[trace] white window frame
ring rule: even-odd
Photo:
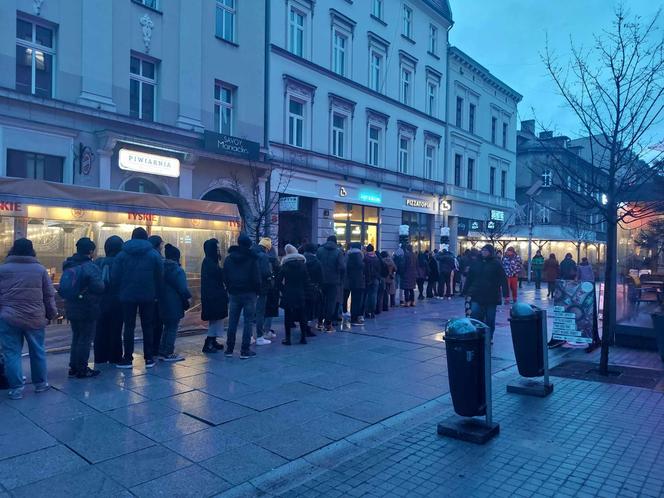
[[[500,196],[503,198],[507,198],[507,184],[508,180],[507,171],[505,170],[501,170],[500,177],[501,184],[500,187]]]
[[[139,104],[138,115],[138,119],[144,120],[143,113],[143,84],[154,86],[153,99],[153,111],[152,122],[156,121],[157,117],[157,102],[158,80],[158,62],[153,59],[141,56],[141,54],[132,52],[129,58],[137,58],[140,62],[139,67],[140,74],[129,72],[130,81],[133,80],[138,81],[139,85],[138,106]],[[147,62],[153,64],[154,68],[154,78],[151,78],[143,76],[143,62]]]
[[[235,87],[223,82],[217,81],[215,84],[215,94],[218,87],[219,91],[219,98],[214,97],[215,115],[217,114],[217,108],[219,108],[218,117],[219,118],[215,123],[216,131],[220,133],[232,136],[235,128],[235,111],[236,91]],[[222,127],[223,117],[223,110],[230,111],[229,126],[228,132],[223,131]],[[230,102],[226,102],[223,98],[223,91],[228,90],[230,97]]]
[[[551,209],[549,201],[545,201],[545,203],[540,205],[538,216],[538,222],[542,224],[551,224]]]
[[[158,10],[160,9],[160,0],[153,0],[153,2],[149,0],[136,0],[137,2],[146,7],[151,9]],[[148,3],[152,3],[155,5],[148,5]]]
[[[306,136],[307,108],[308,102],[304,99],[287,93],[286,102],[286,106],[287,114],[285,135],[286,133],[286,143],[291,146],[299,148],[305,148],[307,143]],[[302,114],[300,115],[292,113],[290,108],[291,100],[302,105]],[[295,132],[291,138],[291,129],[295,130],[295,124],[299,123],[301,127],[301,143],[297,144],[297,133]],[[294,124],[292,127],[291,122]]]
[[[437,157],[437,152],[438,146],[430,141],[425,142],[424,157],[424,177],[427,179],[434,179],[434,173],[436,169]],[[431,150],[431,156],[429,153]]]
[[[384,7],[383,0],[372,0],[372,5],[371,12],[373,16],[381,20],[383,20],[384,11]]]
[[[427,109],[426,110],[427,114],[433,117],[437,117],[438,112],[438,99],[439,89],[440,83],[432,79],[427,79],[426,105]]]
[[[307,12],[299,8],[295,5],[289,3],[288,7],[287,20],[287,30],[286,34],[287,38],[287,50],[295,55],[302,57],[306,57],[307,30],[308,16]],[[298,37],[294,36],[298,31],[301,36],[301,46],[295,48],[294,44]],[[299,25],[292,17],[293,14],[302,17],[302,25]]]
[[[495,190],[496,192],[496,175],[497,169],[494,165],[490,167],[489,178],[489,194],[494,196],[496,195]]]
[[[367,129],[367,162],[370,166],[379,167],[383,166],[383,157],[382,146],[384,134],[384,127],[374,122],[369,122]],[[374,129],[378,131],[378,135],[376,139],[371,138],[371,130]]]
[[[475,157],[466,157],[466,188],[470,190],[474,190],[476,185],[477,161]],[[470,175],[469,172],[473,172]],[[472,163],[472,168],[470,167]]]
[[[464,165],[464,154],[457,152],[453,153],[452,172],[452,182],[454,186],[461,188],[463,187],[463,181],[464,177],[463,173]],[[459,165],[458,171],[459,173],[457,183],[457,158],[459,158],[458,166]]]
[[[31,18],[29,19],[18,15],[17,19],[32,25],[32,37],[31,41],[24,40],[17,37],[15,39],[17,45],[31,50],[31,88],[30,95],[36,95],[36,59],[38,51],[52,56],[51,69],[51,93],[47,98],[54,98],[55,90],[56,44],[56,29],[52,25],[45,23],[41,23]],[[40,44],[36,41],[36,27],[39,26],[50,31],[52,35],[52,43],[53,47],[47,47]]]
[[[492,116],[491,119],[491,143],[495,145],[497,145],[497,127],[498,119],[496,116]]]
[[[507,148],[508,142],[509,124],[506,122],[502,122],[502,146],[503,148]]]
[[[349,116],[336,110],[332,110],[330,120],[331,142],[330,155],[340,158],[345,159],[349,158],[350,147]],[[335,125],[335,118],[341,119],[343,124],[339,127]]]
[[[385,64],[386,56],[385,52],[374,46],[371,46],[369,52],[369,88],[379,93],[383,93],[383,86],[385,70]],[[377,67],[375,63],[376,59],[379,62]]]
[[[332,53],[331,68],[333,72],[342,76],[347,76],[347,70],[349,63],[349,57],[350,39],[349,34],[337,27],[333,27],[332,32]],[[337,40],[343,40],[343,46],[338,45]],[[341,58],[341,63],[340,68],[338,65]]]
[[[411,106],[413,105],[413,89],[414,69],[410,66],[402,63],[400,67],[399,92],[399,99],[401,103]]]
[[[547,169],[542,172],[542,187],[551,187],[553,183],[553,174],[552,170],[548,169]]]
[[[402,6],[402,35],[412,40],[413,30],[413,9],[404,3]]]
[[[461,129],[463,128],[463,115],[464,101],[465,101],[464,97],[457,95],[455,102],[455,126]]]
[[[409,174],[412,161],[412,149],[413,137],[405,133],[400,132],[398,136],[398,172],[404,174]],[[402,141],[406,140],[406,147],[405,150],[402,146]]]
[[[237,10],[237,0],[216,0],[216,15],[220,10],[222,15],[221,26],[221,30],[218,30],[219,26],[215,26],[216,35],[222,39],[236,44],[237,18],[236,20]],[[230,17],[232,24],[232,31],[230,34],[226,33],[226,19],[228,15]],[[217,19],[215,15],[215,23]]]
[[[476,123],[477,117],[477,105],[473,102],[469,102],[468,129],[469,133],[475,134]]]
[[[429,49],[428,49],[430,53],[437,56],[438,52],[438,27],[431,23],[429,26]]]

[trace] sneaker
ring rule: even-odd
[[[68,375],[69,379],[70,378],[76,377],[77,373],[73,368],[69,368]]]
[[[51,387],[48,383],[44,383],[35,387],[35,392],[38,393],[42,393],[47,391],[51,389]]]
[[[123,360],[116,364],[116,368],[121,369],[129,369],[133,368],[133,362],[130,360]]]
[[[226,349],[224,353],[224,356],[227,357],[233,357],[233,350]]]
[[[365,324],[363,323],[358,320],[356,321],[351,321],[351,326],[362,326]]]
[[[216,349],[217,350],[222,350],[224,349],[224,345],[223,344],[218,342],[217,338],[215,337],[216,338],[212,338],[211,343],[212,347]]]
[[[85,378],[90,378],[98,376],[101,372],[99,370],[95,370],[91,369],[88,367],[86,367],[85,370],[79,371],[76,376],[76,377],[80,379]]]
[[[358,321],[362,324],[364,324],[364,317],[360,316],[359,318],[358,316]]]
[[[275,339],[277,336],[276,332],[274,330],[270,330],[269,332],[264,335],[269,339]]]
[[[327,324],[325,327],[325,331],[328,333],[331,333],[333,330],[333,328],[331,324]]]
[[[12,400],[19,400],[23,398],[23,388],[19,388],[17,389],[13,389],[8,391],[8,398]]]
[[[259,346],[272,344],[270,343],[272,342],[264,337],[260,337],[256,340],[255,344]]]
[[[155,366],[155,362],[154,359],[147,359],[149,360],[145,360],[145,365],[146,369],[147,369],[151,368]]]
[[[170,362],[176,362],[183,361],[186,359],[182,356],[174,353],[172,354],[161,357],[161,361]]]
[[[240,357],[240,359],[248,359],[256,356],[256,352],[252,351],[248,351],[244,352],[241,352]]]

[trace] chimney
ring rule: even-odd
[[[542,139],[552,139],[553,137],[553,131],[542,131],[541,133],[540,131],[539,138]]]
[[[532,135],[535,135],[535,120],[533,119],[531,120],[522,120],[521,123],[521,132],[524,133],[528,133]]]

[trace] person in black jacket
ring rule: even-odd
[[[255,316],[256,300],[261,290],[261,279],[259,271],[257,255],[251,250],[252,243],[250,238],[245,234],[241,234],[238,238],[238,245],[230,247],[229,253],[224,262],[224,278],[229,297],[229,323],[227,331],[227,336],[225,356],[229,357],[233,355],[239,318],[243,313],[244,325],[240,355],[240,359],[249,359],[257,354],[249,349],[252,333],[252,327]]]
[[[272,319],[279,316],[279,290],[276,284],[276,279],[280,269],[280,263],[276,249],[273,245],[268,254],[267,252],[271,270],[270,286],[267,292],[265,315],[263,328],[265,337],[272,340],[276,338],[276,333],[272,328]]]
[[[257,297],[255,319],[256,325],[255,329],[256,339],[256,345],[268,345],[272,342],[268,338],[264,337],[265,316],[268,292],[272,284],[271,280],[272,276],[272,271],[269,259],[268,253],[272,247],[272,240],[268,237],[264,237],[252,248],[257,257],[260,276],[261,278],[261,285],[260,292]]]
[[[117,255],[112,268],[112,280],[117,283],[119,290],[119,299],[122,304],[124,325],[123,338],[124,351],[123,360],[117,364],[118,368],[128,369],[133,367],[134,337],[137,311],[140,315],[143,338],[144,357],[146,368],[154,367],[153,332],[153,325],[155,305],[158,290],[163,284],[163,259],[148,240],[148,234],[144,228],[138,227],[132,233],[132,239],[124,243],[122,251]]]
[[[303,246],[303,251],[306,262],[306,266],[309,278],[307,287],[305,291],[305,305],[306,317],[308,325],[307,336],[314,337],[316,334],[312,331],[311,322],[316,321],[317,328],[322,328],[322,296],[321,292],[322,278],[322,267],[316,255],[316,246],[312,243],[308,243]]]
[[[363,314],[364,304],[364,296],[366,284],[365,271],[365,265],[360,243],[355,242],[351,244],[347,254],[346,269],[346,274],[347,288],[350,289],[351,307],[351,325],[359,326],[364,324]]]
[[[448,249],[444,249],[437,254],[437,258],[439,274],[438,290],[440,298],[446,298],[451,299],[453,292],[452,281],[453,273],[456,268],[456,261],[454,256]]]
[[[77,270],[78,285],[81,293],[75,298],[65,300],[66,315],[71,324],[72,332],[72,340],[70,354],[69,377],[85,378],[97,376],[101,371],[88,368],[88,363],[92,340],[100,310],[100,300],[105,288],[99,268],[93,263],[92,259],[96,246],[93,241],[86,237],[78,240],[76,244],[76,253],[65,261],[63,265],[63,272],[76,267],[81,267]]]
[[[427,298],[433,298],[437,296],[437,288],[439,275],[437,259],[436,261],[435,255],[438,253],[430,252],[427,254],[428,276],[427,274],[428,279],[426,295]]]
[[[220,265],[219,241],[215,238],[205,241],[203,246],[205,256],[201,266],[201,320],[208,322],[208,331],[202,351],[204,353],[216,353],[224,348],[217,340],[223,331],[223,321],[228,315],[228,295],[225,288],[223,271]]]
[[[153,351],[158,352],[161,344],[161,338],[164,328],[164,324],[161,318],[159,292],[155,304],[155,312],[153,322]],[[163,253],[164,241],[159,235],[150,235],[148,240],[159,255],[163,260]]]
[[[95,364],[111,363],[116,364],[122,361],[122,329],[123,325],[122,308],[118,295],[118,288],[111,278],[113,264],[116,256],[122,249],[123,241],[119,236],[113,235],[106,240],[104,245],[105,257],[97,258],[95,262],[100,270],[102,280],[106,288],[101,299],[101,313],[96,324],[96,332],[94,342],[94,356]]]
[[[489,327],[492,339],[495,329],[495,321],[497,305],[501,304],[501,295],[507,299],[509,292],[507,278],[502,264],[496,256],[492,245],[488,244],[481,249],[481,257],[471,265],[466,281],[466,285],[463,291],[465,295],[470,297],[471,317],[485,322]]]
[[[376,254],[372,244],[366,245],[366,253],[364,257],[365,295],[364,317],[368,319],[375,319],[375,313],[378,290],[379,282],[381,275],[382,266],[379,258]]]
[[[322,282],[321,289],[323,296],[323,313],[326,331],[332,332],[332,324],[336,319],[336,310],[341,287],[343,283],[345,270],[345,265],[343,253],[337,244],[337,239],[335,235],[330,235],[327,239],[326,243],[319,248],[316,255],[321,264],[322,272]]]
[[[306,300],[305,296],[309,283],[305,256],[299,254],[294,246],[287,244],[285,248],[286,255],[282,259],[281,269],[278,278],[278,284],[281,290],[282,298],[281,305],[285,312],[285,338],[281,343],[285,345],[291,345],[291,330],[295,326],[295,322],[299,322],[301,333],[300,340],[300,344],[306,344],[307,326],[305,307]]]
[[[174,353],[174,347],[180,320],[184,317],[185,312],[189,307],[192,295],[188,289],[186,275],[180,264],[180,251],[170,244],[166,244],[165,249],[164,272],[164,284],[159,295],[160,307],[160,317],[164,327],[159,348],[159,356],[162,361],[171,362],[184,361],[184,357]]]

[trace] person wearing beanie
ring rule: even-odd
[[[257,346],[268,345],[271,343],[270,339],[264,335],[265,316],[268,292],[271,286],[274,285],[273,280],[272,268],[269,260],[268,253],[272,247],[272,243],[271,239],[267,237],[263,237],[253,249],[256,256],[261,280],[260,290],[257,296],[255,318],[256,325],[255,330],[256,337],[255,342]]]
[[[156,354],[159,350],[161,342],[161,338],[164,328],[164,324],[161,318],[160,307],[160,293],[158,293],[155,302],[155,307],[153,321],[153,331],[152,335],[153,339],[153,350]],[[147,239],[160,257],[163,257],[164,240],[158,235],[150,235]]]
[[[100,315],[97,321],[94,343],[94,356],[95,364],[102,364],[106,363],[117,364],[122,360],[122,328],[123,324],[122,313],[122,307],[119,300],[117,287],[111,279],[112,267],[116,257],[122,249],[123,241],[119,236],[113,235],[108,238],[104,244],[105,257],[97,258],[94,263],[99,267],[102,280],[105,286],[105,291],[101,298],[100,309]]]
[[[364,317],[368,319],[375,318],[376,305],[382,269],[381,261],[376,254],[372,244],[366,245],[366,253],[364,256],[365,297]]]
[[[229,248],[228,255],[224,262],[224,280],[229,296],[229,318],[225,356],[232,357],[234,350],[238,325],[241,313],[244,320],[240,358],[249,359],[257,354],[250,349],[252,333],[252,327],[255,317],[257,295],[261,293],[261,275],[259,270],[258,259],[255,252],[251,248],[251,239],[245,234],[241,234],[238,238],[238,244]]]
[[[122,305],[124,326],[123,335],[123,360],[115,366],[122,369],[129,369],[133,368],[134,338],[137,312],[140,316],[143,338],[143,352],[146,368],[151,368],[155,365],[154,334],[155,308],[159,290],[163,285],[163,272],[164,266],[163,259],[148,240],[148,234],[141,226],[132,231],[132,239],[124,243],[122,250],[115,258],[112,267],[111,279],[112,285],[117,286],[119,300]]]
[[[285,345],[291,345],[291,331],[297,321],[300,326],[300,344],[306,344],[306,338],[308,329],[305,310],[305,304],[306,300],[305,295],[309,282],[306,264],[306,258],[298,252],[297,248],[290,244],[286,244],[285,249],[286,253],[281,262],[281,270],[277,280],[277,284],[281,291],[282,298],[281,305],[284,310],[285,339],[281,343]]]
[[[25,387],[22,366],[22,353],[24,341],[28,344],[32,383],[37,394],[48,390],[46,354],[44,344],[45,327],[49,321],[59,316],[55,300],[55,290],[45,267],[38,262],[32,243],[29,239],[22,238],[15,241],[4,263],[0,265],[0,338],[5,362],[5,374],[9,387],[7,394],[10,399],[17,400],[22,398]]]
[[[164,284],[160,290],[159,301],[160,318],[163,323],[163,332],[157,355],[161,361],[170,362],[184,361],[184,357],[175,353],[174,348],[180,320],[184,317],[185,311],[189,308],[192,295],[188,289],[186,275],[180,264],[180,252],[178,248],[170,244],[166,244],[164,250],[165,257],[164,264]]]
[[[325,330],[329,333],[333,331],[333,324],[336,320],[336,311],[342,299],[337,296],[342,295],[342,287],[346,270],[344,255],[337,245],[337,239],[335,235],[330,235],[327,239],[326,243],[319,247],[316,254],[321,266],[322,276],[321,287],[323,306],[322,314],[324,319]]]
[[[502,263],[496,256],[493,245],[487,244],[482,248],[480,258],[471,264],[463,291],[470,300],[470,316],[487,324],[490,330],[492,339],[495,329],[496,308],[501,302],[501,295],[507,298],[509,294],[507,279]]]
[[[86,378],[98,376],[100,371],[89,368],[88,363],[92,341],[96,328],[96,323],[100,313],[100,304],[105,288],[100,269],[92,260],[96,247],[93,241],[86,237],[78,240],[76,244],[76,253],[65,261],[63,265],[63,272],[58,293],[65,299],[65,316],[69,320],[72,331],[72,339],[70,351],[69,377]]]
[[[356,242],[351,244],[346,256],[346,288],[350,290],[351,308],[350,312],[351,318],[351,325],[356,326],[360,326],[364,324],[364,301],[366,282],[364,257],[362,252],[360,243]]]
[[[208,322],[208,330],[202,351],[204,353],[216,353],[224,347],[217,339],[223,332],[223,321],[228,315],[228,295],[224,283],[223,270],[220,265],[220,256],[219,241],[214,238],[204,242],[203,247],[205,256],[201,265],[201,319]]]
[[[385,290],[382,302],[383,310],[383,312],[389,311],[389,307],[395,307],[395,295],[396,293],[395,276],[397,269],[393,260],[387,251],[382,251],[380,255],[384,270],[383,277]]]

